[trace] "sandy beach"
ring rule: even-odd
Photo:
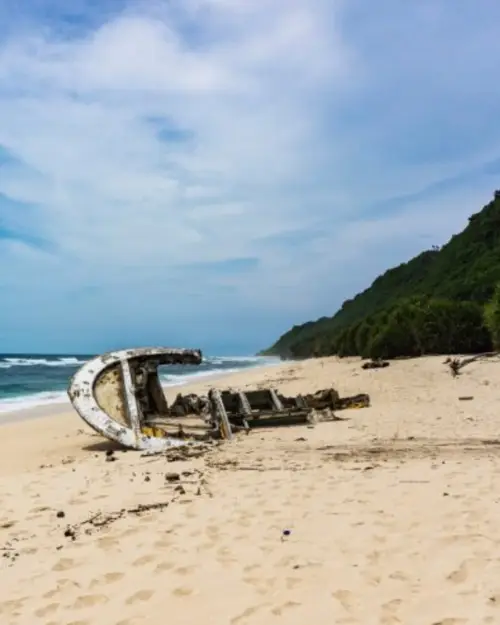
[[[88,429],[76,414],[59,407],[54,415],[8,422],[1,427],[3,443],[0,458],[0,589],[0,623],[7,625],[143,625],[211,623],[218,625],[306,624],[379,625],[450,625],[500,623],[500,499],[495,486],[500,478],[498,406],[500,361],[492,359],[472,363],[454,380],[440,356],[394,362],[386,369],[363,371],[358,360],[319,359],[248,371],[167,392],[170,400],[180,391],[205,392],[210,386],[240,388],[270,385],[285,393],[294,394],[334,386],[342,396],[369,393],[372,407],[338,412],[344,420],[304,426],[251,432],[193,459],[170,462],[163,456],[145,457],[138,452],[116,452],[111,463],[105,452],[111,445]],[[140,506],[157,505],[156,509],[141,511]],[[65,530],[80,524],[75,534]],[[109,519],[101,526],[94,520]]]

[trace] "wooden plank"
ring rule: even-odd
[[[212,389],[210,393],[211,399],[215,407],[215,411],[219,421],[220,428],[221,434],[224,439],[231,440],[233,439],[233,435],[231,425],[226,411],[222,399],[220,392],[216,389]]]

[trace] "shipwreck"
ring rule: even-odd
[[[201,349],[175,349],[158,347],[126,350],[111,352],[89,360],[76,372],[70,382],[68,393],[71,402],[82,419],[99,434],[125,447],[155,451],[160,451],[168,447],[183,444],[182,440],[167,436],[165,431],[155,428],[155,418],[168,413],[168,405],[159,380],[158,367],[162,365],[199,365],[202,361]]]
[[[160,452],[171,447],[184,445],[189,442],[217,438],[231,440],[236,433],[259,428],[296,425],[316,422],[342,420],[334,415],[335,410],[370,406],[370,398],[364,394],[343,398],[332,388],[321,390],[314,393],[289,397],[279,394],[274,388],[240,391],[211,389],[207,396],[178,394],[173,403],[169,406],[160,382],[158,367],[165,365],[199,365],[202,361],[201,349],[177,349],[156,347],[116,351],[96,357],[85,363],[72,377],[68,390],[69,398],[81,418],[98,433],[124,447],[153,452]]]

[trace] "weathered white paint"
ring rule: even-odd
[[[220,428],[221,434],[224,439],[231,440],[233,439],[233,434],[231,425],[224,405],[220,391],[216,389],[210,389],[209,396],[212,403],[212,409],[214,412]]]
[[[134,359],[151,357],[161,364],[199,364],[203,361],[200,350],[178,349],[157,347],[126,350],[111,352],[101,355],[86,362],[75,374],[71,380],[68,390],[68,395],[75,409],[83,420],[98,433],[126,447],[154,452],[158,452],[170,447],[186,445],[186,441],[170,438],[148,437],[141,432],[138,410],[132,380],[130,368],[133,363]],[[95,382],[104,371],[117,363],[121,364],[125,393],[125,401],[128,411],[129,427],[119,423],[102,410],[97,402],[93,391]]]
[[[126,359],[121,361],[121,367],[123,379],[125,402],[127,413],[127,419],[129,424],[137,439],[141,436],[141,430],[139,418],[139,413],[136,396],[135,397],[134,387],[131,370],[130,371],[129,361]]]

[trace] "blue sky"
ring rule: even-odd
[[[381,271],[449,238],[467,224],[467,217],[491,199],[500,171],[500,89],[498,79],[500,3],[482,0],[480,8],[469,0],[378,0],[185,0],[126,2],[119,0],[5,0],[0,11],[0,352],[95,352],[122,346],[157,344],[203,348],[209,352],[248,353],[268,345],[293,324],[334,313],[342,301],[368,285]]]

